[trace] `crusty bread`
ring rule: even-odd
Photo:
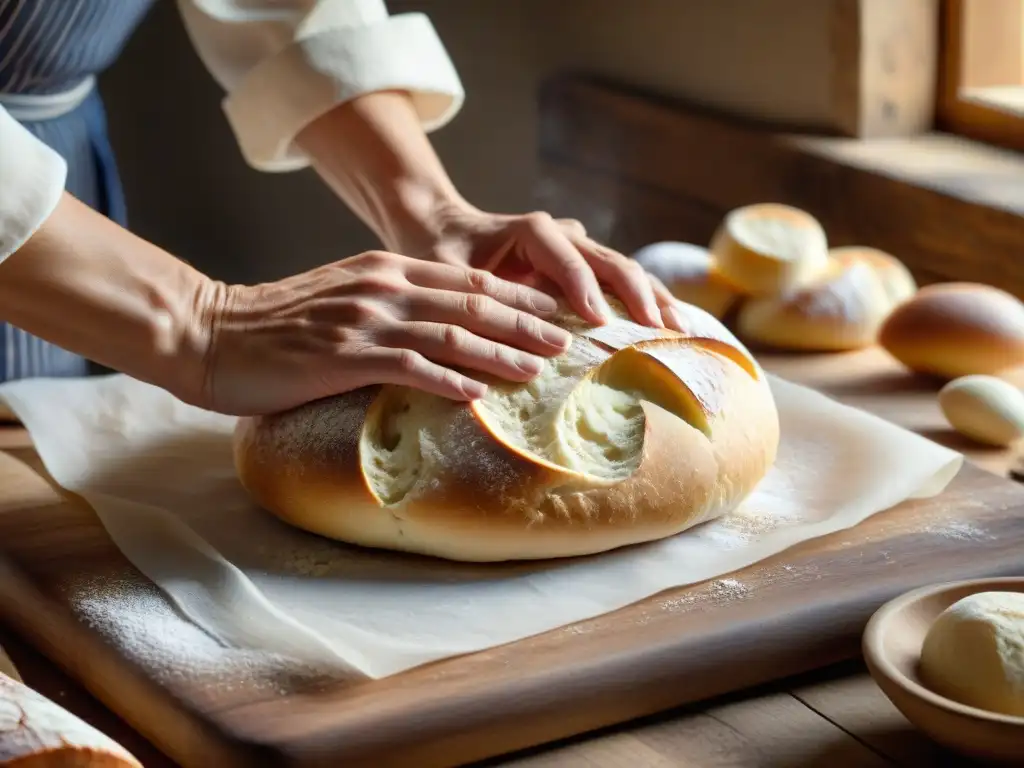
[[[609,299],[620,315],[604,327],[590,328],[568,314],[559,322],[575,334],[568,352],[550,361],[541,375],[527,385],[493,381],[485,398],[463,405],[408,388],[390,386],[365,388],[273,416],[239,419],[234,455],[240,480],[256,502],[293,525],[335,539],[365,546],[407,551],[464,561],[494,561],[579,556],[669,536],[733,510],[763,477],[775,459],[779,436],[778,416],[764,373],[738,341],[708,313],[682,303],[678,306],[701,337],[642,327],[626,320],[623,306]]]
[[[649,273],[661,280],[671,292],[675,298],[703,309],[719,319],[724,318],[740,297],[740,293],[721,276],[715,266],[713,258],[707,248],[688,243],[665,241],[644,246],[633,254],[633,258]]]
[[[742,293],[753,296],[768,296],[786,293],[809,283],[825,271],[828,264],[828,245],[824,229],[812,215],[802,210],[781,204],[762,203],[735,209],[729,212],[712,237],[710,247],[718,272]]]
[[[879,342],[891,355],[912,370],[949,379],[971,374],[994,374],[1024,364],[1024,303],[1009,293],[993,287],[975,283],[941,283],[921,288],[915,295],[892,312],[880,330]]]
[[[917,284],[907,267],[893,255],[875,248],[860,246],[844,246],[831,249],[830,256],[839,263],[862,262],[868,264],[877,272],[887,295],[893,307],[897,306],[912,297],[917,292]]]
[[[834,260],[825,274],[812,284],[777,297],[750,298],[740,309],[736,320],[739,337],[750,343],[784,349],[811,351],[839,351],[863,348],[874,344],[879,329],[893,306],[879,275],[872,266],[859,259]]]
[[[141,768],[141,764],[119,744],[48,699],[18,681],[0,674],[0,764],[25,768],[54,768],[61,766],[88,768]]]

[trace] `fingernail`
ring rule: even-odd
[[[483,397],[487,392],[487,386],[479,382],[468,379],[464,379],[462,385],[462,390],[469,399],[478,399]]]
[[[516,362],[517,367],[522,371],[532,376],[538,375],[544,367],[544,362],[539,358],[527,355],[521,355]]]
[[[541,337],[545,342],[563,349],[567,349],[572,340],[572,335],[568,331],[553,325],[547,324],[541,331]]]
[[[655,304],[647,304],[645,305],[648,318],[648,323],[656,328],[664,328],[665,326],[661,311],[659,309]]]
[[[668,313],[671,319],[674,329],[681,332],[685,332],[686,328],[686,323],[681,313],[674,307],[668,307]]]
[[[536,310],[543,313],[550,313],[555,312],[558,308],[558,302],[552,297],[537,290],[533,294],[533,305]]]
[[[607,303],[601,295],[588,294],[586,301],[589,309],[603,322],[607,322],[611,316],[611,310]]]

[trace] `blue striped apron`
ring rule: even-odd
[[[113,155],[107,136],[105,114],[101,97],[95,87],[95,76],[111,65],[154,0],[0,0],[0,102],[13,117],[68,161],[66,190],[84,203],[122,225],[127,225],[125,203]],[[89,373],[89,362],[9,325],[0,323],[0,381],[41,376],[80,376]]]

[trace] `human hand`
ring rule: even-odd
[[[528,381],[540,372],[544,359],[567,350],[572,335],[544,319],[558,310],[555,300],[534,288],[502,280],[482,270],[417,260],[385,252],[369,252],[266,285],[225,287],[208,313],[210,341],[199,405],[234,416],[274,412],[370,384],[389,383],[415,387],[459,401],[482,397],[487,387],[473,373],[515,381]]]
[[[393,247],[410,256],[456,265],[469,265],[524,284],[554,288],[564,294],[571,307],[585,319],[598,324],[610,316],[600,283],[624,302],[634,320],[645,325],[683,330],[683,321],[674,308],[675,300],[668,289],[633,260],[588,238],[582,223],[574,220],[554,219],[548,214],[503,215],[483,212],[466,205],[458,205],[436,214],[428,232],[402,232]]]

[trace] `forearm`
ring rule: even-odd
[[[223,288],[165,251],[137,237],[65,194],[54,212],[28,241],[0,265],[0,318],[54,344],[145,381],[161,386],[187,398],[202,387],[202,362],[204,351],[206,307],[215,306],[215,294]]]
[[[298,137],[298,144],[308,155],[314,168],[339,197],[376,233],[387,249],[413,255],[419,244],[429,242],[440,234],[437,229],[445,211],[469,207],[456,189],[433,148],[407,95],[390,91],[367,94],[334,109],[312,123]]]

